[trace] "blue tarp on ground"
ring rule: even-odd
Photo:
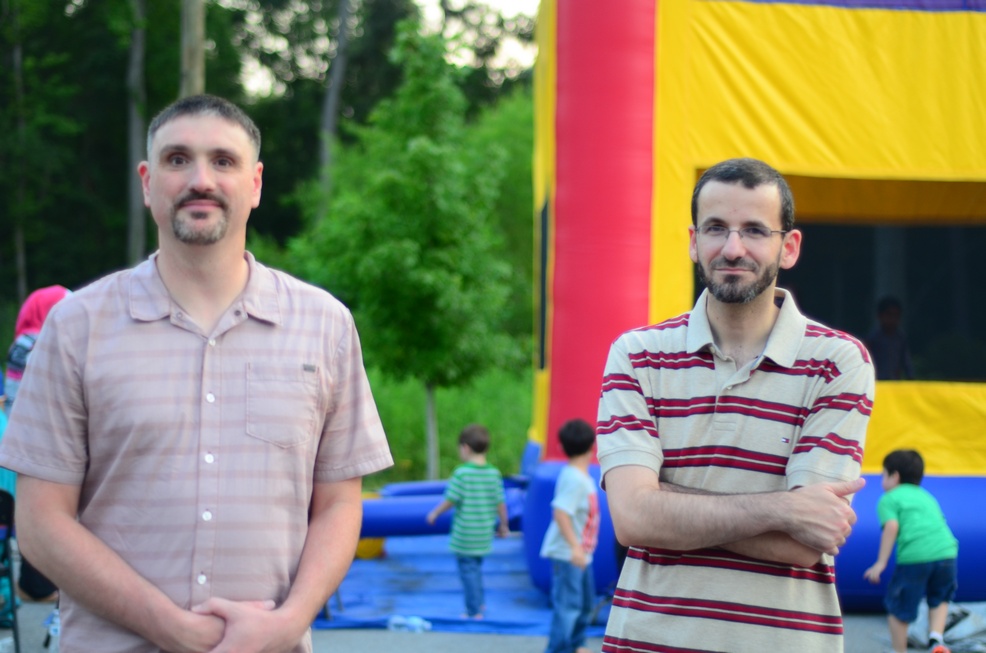
[[[421,617],[432,623],[432,630],[445,631],[547,636],[550,627],[551,613],[548,597],[531,583],[526,565],[522,537],[517,533],[508,538],[494,540],[493,552],[483,562],[483,574],[486,597],[486,619],[471,620],[460,617],[464,611],[463,596],[454,555],[448,549],[448,535],[395,537],[385,539],[385,557],[372,560],[355,560],[337,596],[329,601],[330,618],[321,617],[313,624],[313,628],[385,628],[388,618],[393,615]],[[588,634],[593,637],[602,636],[610,605],[601,595],[597,617]]]

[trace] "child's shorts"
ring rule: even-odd
[[[902,622],[911,623],[917,618],[918,608],[922,599],[926,597],[929,608],[934,608],[944,602],[951,602],[957,588],[956,561],[954,558],[935,562],[911,564],[897,564],[889,584],[884,604],[888,612]]]

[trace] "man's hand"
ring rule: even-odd
[[[208,615],[221,619],[226,625],[220,642],[208,651],[212,653],[279,653],[290,650],[295,647],[307,631],[307,624],[300,628],[291,624],[280,611],[274,609],[274,601],[250,601],[240,602],[217,598],[211,598],[204,603],[192,608],[193,612],[200,615]]]
[[[813,484],[796,489],[789,493],[794,502],[789,508],[790,527],[786,531],[796,540],[816,550],[833,555],[837,555],[840,547],[844,545],[857,518],[846,497],[859,491],[865,484],[865,480],[860,478],[853,481]]]

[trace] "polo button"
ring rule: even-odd
[[[216,341],[215,339],[211,339],[208,341],[208,345],[211,347],[215,347],[216,343]]]
[[[215,401],[215,395],[211,392],[206,395],[206,399],[208,403],[214,403]]]
[[[203,585],[207,582],[207,578],[205,574],[199,574],[196,580],[199,585]]]
[[[213,516],[211,512],[211,511],[206,510],[208,511],[203,512],[202,517],[204,521],[211,521],[211,520]]]
[[[205,462],[210,464],[214,462],[215,458],[213,454],[209,453],[205,453],[204,458]]]

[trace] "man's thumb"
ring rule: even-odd
[[[866,482],[862,476],[856,479],[835,484],[833,487],[834,492],[839,496],[845,496],[856,493],[864,487]]]

